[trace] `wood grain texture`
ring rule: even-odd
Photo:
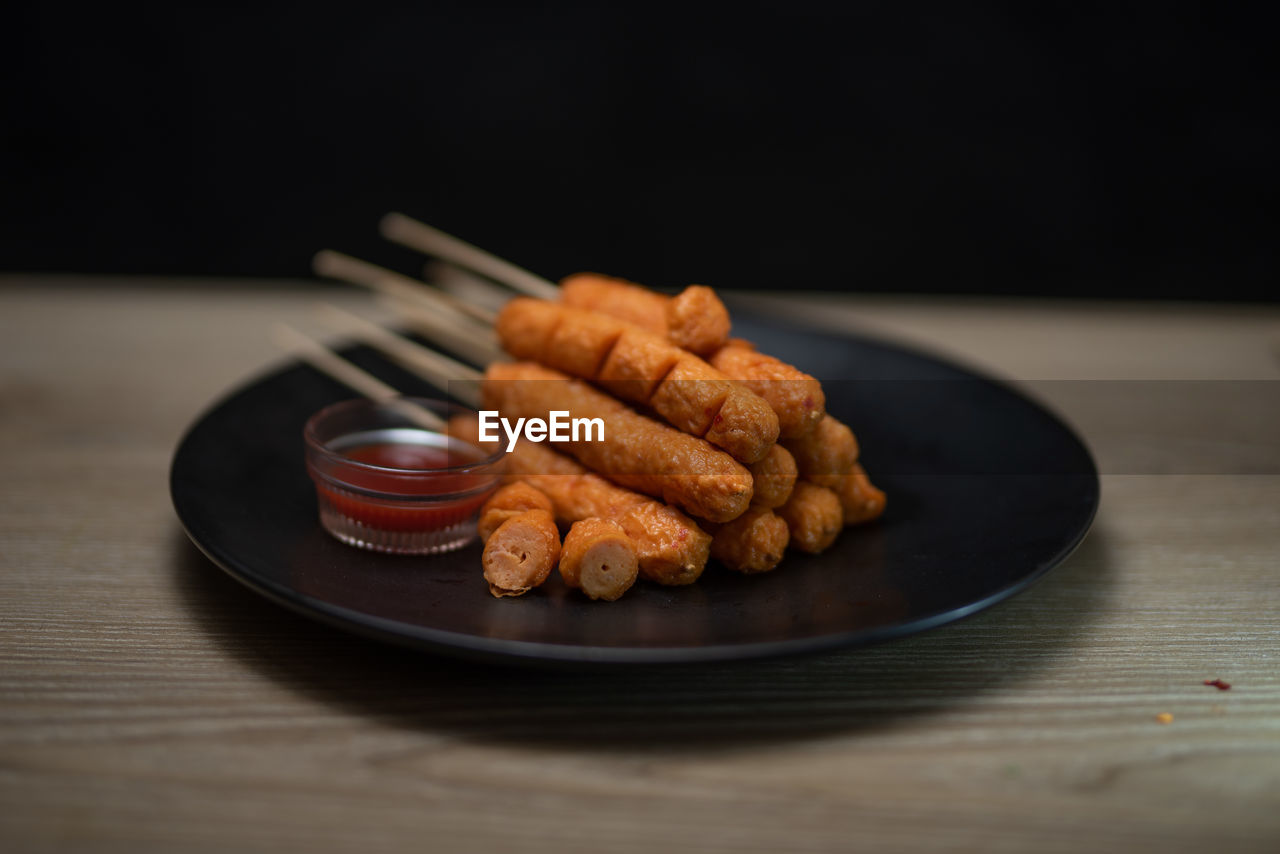
[[[1021,596],[956,625],[871,649],[756,664],[579,674],[514,671],[436,659],[349,637],[272,606],[221,574],[185,540],[167,499],[167,464],[183,429],[215,398],[277,359],[264,332],[275,319],[304,325],[319,286],[190,282],[87,287],[73,280],[10,277],[0,284],[0,846],[8,851],[442,850],[447,851],[1277,851],[1280,838],[1280,476],[1265,471],[1279,440],[1254,430],[1245,447],[1223,452],[1205,406],[1190,406],[1159,459],[1138,461],[1144,400],[1087,392],[1061,380],[1277,380],[1280,319],[1275,312],[1213,308],[826,299],[826,320],[915,340],[1007,376],[1045,382],[1034,389],[1081,428],[1107,471],[1096,529],[1071,559]],[[323,290],[325,298],[357,306],[362,296]],[[1214,676],[1233,683],[1225,693],[1200,684]],[[1276,410],[1260,404],[1254,413],[1264,428]]]

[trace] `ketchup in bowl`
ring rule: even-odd
[[[440,553],[462,547],[475,537],[475,515],[496,487],[501,473],[501,451],[491,455],[471,445],[415,424],[406,417],[403,403],[393,405],[367,400],[352,400],[330,406],[310,418],[304,430],[307,468],[316,488],[321,523],[328,532],[347,544],[378,551],[412,554]],[[442,401],[408,398],[415,405],[438,415],[442,420],[470,411]]]

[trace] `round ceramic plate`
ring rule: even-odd
[[[774,572],[741,576],[712,563],[696,585],[670,589],[641,581],[616,603],[596,603],[564,587],[555,572],[546,584],[520,599],[494,599],[481,576],[479,544],[445,555],[421,558],[363,552],[338,542],[320,528],[313,489],[303,465],[302,427],[312,412],[354,394],[304,365],[293,364],[247,385],[213,407],[191,428],[178,447],[171,469],[171,497],[187,534],[212,561],[250,588],[296,611],[354,632],[433,651],[519,663],[669,663],[741,659],[866,644],[930,629],[978,611],[1018,592],[1068,556],[1086,534],[1100,499],[1096,468],[1085,446],[1061,421],[1017,391],[951,363],[883,342],[742,321],[734,332],[823,379],[830,413],[852,425],[861,443],[863,465],[889,496],[886,516],[872,525],[846,529],[833,547],[819,557],[789,553]],[[408,394],[441,395],[362,347],[343,353]]]

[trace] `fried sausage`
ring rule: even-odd
[[[624,280],[591,273],[579,273],[562,280],[560,301],[567,305],[612,316],[648,330],[666,338],[676,346],[699,355],[711,354],[725,344],[730,330],[729,314],[723,303],[711,288],[694,284],[675,297],[669,297]]]
[[[756,352],[754,346],[744,340],[728,338],[730,323],[728,311],[712,289],[695,285],[673,298],[624,280],[591,273],[579,273],[564,279],[561,284],[561,302],[574,307],[614,317],[653,332],[680,347],[704,358],[725,375],[741,383],[768,402],[780,421],[780,436],[795,439],[811,431],[824,414],[825,400],[820,384],[811,376],[773,357]],[[656,378],[662,374],[648,374]]]
[[[568,525],[593,516],[615,520],[635,544],[640,573],[645,579],[666,585],[686,585],[697,580],[708,561],[711,537],[681,511],[648,497],[605,480],[571,459],[545,445],[520,440],[506,458],[508,477],[518,478],[544,494],[551,501],[557,520]],[[448,430],[451,435],[478,446],[478,422],[474,416],[458,416],[450,420]]]
[[[482,556],[484,576],[494,597],[519,596],[544,582],[559,559],[561,548],[559,534],[553,516],[547,510],[535,509],[523,512],[504,521],[491,535],[485,545]]]
[[[672,426],[719,446],[745,463],[758,461],[778,439],[778,418],[767,402],[744,386],[736,383],[705,362],[654,333],[612,317],[559,304],[527,298],[515,298],[504,307],[497,320],[495,328],[503,348],[517,358],[535,361],[570,375],[598,383],[625,400],[651,408]]]
[[[670,297],[623,279],[596,273],[584,272],[571,275],[561,280],[559,300],[565,304],[586,310],[604,313],[665,336],[667,332],[666,307]]]
[[[752,497],[752,479],[748,470],[726,453],[697,438],[642,416],[609,396],[563,374],[532,363],[500,363],[489,366],[482,389],[485,408],[498,410],[507,418],[547,418],[551,410],[566,410],[581,418],[600,418],[604,423],[604,441],[581,441],[556,444],[595,472],[619,484],[677,505],[692,514],[716,522],[726,522],[744,513]]]
[[[798,476],[798,472],[795,460],[791,453],[780,445],[774,445],[764,458],[748,467],[753,479],[753,506],[766,509],[772,509],[780,506],[786,502],[791,494]]]
[[[711,555],[729,569],[748,574],[764,572],[775,568],[781,560],[790,539],[788,523],[771,510],[754,506],[744,514],[731,522],[716,527],[712,534]]]
[[[690,285],[682,292],[669,300],[666,305],[667,336],[675,345],[698,355],[704,356],[716,351],[728,340],[730,329],[730,320],[727,308],[711,288],[700,285]]]
[[[853,525],[871,521],[883,515],[886,504],[886,496],[884,492],[873,485],[860,464],[855,463],[850,474],[819,476],[813,478],[814,482],[834,491],[841,503],[845,525]]]
[[[559,569],[566,586],[581,590],[592,600],[614,601],[633,585],[638,573],[638,562],[635,544],[618,523],[611,520],[594,517],[575,522],[563,541]]]
[[[840,501],[832,490],[804,481],[799,481],[787,503],[775,511],[787,524],[791,537],[791,545],[804,552],[815,554],[822,552],[833,544],[843,525],[843,513]]]
[[[811,479],[821,476],[849,474],[856,462],[860,450],[852,429],[827,413],[812,432],[800,438],[786,440],[782,443],[793,454],[800,476]]]
[[[486,543],[491,534],[506,520],[527,510],[540,509],[552,512],[553,507],[550,501],[544,494],[528,484],[517,481],[503,486],[492,495],[481,508],[477,530],[482,541]]]
[[[825,412],[825,396],[819,382],[811,376],[774,357],[757,352],[751,343],[740,339],[730,339],[726,346],[707,357],[711,365],[733,380],[741,383],[767,402],[778,416],[781,438],[794,439],[810,433],[818,424]]]

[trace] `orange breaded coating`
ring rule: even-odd
[[[790,499],[775,512],[787,523],[791,537],[791,545],[804,552],[815,554],[822,552],[833,544],[843,526],[843,512],[839,499],[832,490],[804,481],[798,481]]]
[[[814,429],[825,413],[825,397],[819,382],[811,376],[773,357],[757,352],[751,344],[741,339],[730,339],[727,345],[708,357],[708,361],[716,368],[730,378],[741,383],[769,403],[779,419],[780,436],[785,439],[793,439],[806,435]]]
[[[680,511],[659,501],[649,500],[627,507],[615,519],[638,546],[641,574],[645,579],[667,586],[681,586],[693,583],[699,578],[709,557],[711,537]]]
[[[521,440],[506,458],[508,476],[518,478],[542,492],[552,503],[556,518],[567,525],[593,516],[614,519],[636,545],[640,573],[645,579],[666,585],[683,585],[695,582],[704,569],[709,557],[711,537],[681,511],[641,494],[612,483],[592,473],[582,465],[545,445]],[[449,421],[448,433],[478,446],[478,422],[474,416],[457,416]]]
[[[567,410],[576,418],[600,418],[604,424],[604,440],[569,442],[556,445],[597,473],[621,485],[660,498],[704,519],[726,522],[744,513],[752,497],[752,478],[747,469],[727,454],[704,441],[649,419],[591,386],[539,365],[525,362],[493,364],[487,369],[482,391],[485,408],[497,410],[506,418],[548,418],[551,410]]]
[[[857,460],[859,449],[855,436],[849,427],[828,414],[824,416],[815,429],[804,437],[783,441],[784,445],[794,456],[800,475],[811,479],[818,476],[848,474]]]
[[[769,509],[753,507],[737,519],[718,527],[712,534],[711,555],[729,569],[748,574],[764,572],[774,569],[781,560],[790,539],[788,523]]]
[[[712,444],[725,449],[737,459],[749,465],[764,458],[777,441],[778,433],[777,417],[767,402],[753,393],[739,394],[743,389],[730,386],[730,390],[703,437]],[[704,379],[697,382],[705,388],[709,381]]]
[[[789,499],[798,477],[798,472],[794,457],[782,445],[774,445],[764,458],[748,467],[753,479],[753,506],[766,509],[771,509],[781,506]]]
[[[667,378],[681,359],[681,352],[671,347],[662,339],[646,336],[620,336],[602,366],[595,380],[599,385],[623,400],[646,401],[651,399],[660,382]]]
[[[560,301],[567,305],[612,316],[649,330],[665,337],[668,331],[667,307],[670,297],[626,280],[595,273],[584,272],[571,275],[561,280]]]
[[[556,304],[537,299],[518,297],[508,302],[518,304],[519,311],[501,311],[495,322],[495,332],[501,340],[511,341],[522,352],[541,354],[547,350],[551,337],[558,325],[559,312]],[[513,351],[504,343],[504,347],[519,358],[523,358]]]
[[[854,525],[871,521],[883,515],[887,501],[885,493],[873,485],[860,464],[855,463],[850,474],[818,476],[813,479],[815,483],[833,490],[839,499],[842,507],[845,525]]]
[[[554,303],[518,297],[506,304],[496,321],[495,330],[504,349],[518,359],[531,360],[582,379],[597,382],[628,401],[648,407],[672,425],[685,432],[702,437],[747,463],[758,461],[778,439],[778,418],[767,402],[742,385],[731,382],[723,373],[657,334],[609,316]]]
[[[692,357],[679,357],[646,401],[640,401],[660,413],[680,413],[679,422],[666,418],[676,427],[695,436],[701,436],[718,445],[707,433],[719,418],[723,424],[723,409],[727,405],[734,386],[726,379],[709,378],[703,370],[704,363]]]
[[[643,328],[665,338],[678,347],[699,355],[710,354],[725,344],[730,330],[729,314],[723,303],[711,288],[692,284],[676,297],[669,297],[625,280],[592,273],[579,273],[562,280],[560,301],[566,305],[611,316]]]
[[[484,576],[494,597],[519,596],[544,582],[559,559],[561,548],[559,533],[551,513],[545,510],[535,509],[523,512],[504,521],[491,535],[485,545],[482,556]]]
[[[628,327],[622,321],[606,318],[593,322],[599,316],[573,309],[567,309],[554,303],[546,303],[559,310],[550,319],[552,326],[546,345],[541,351],[524,346],[520,339],[502,335],[503,326],[499,325],[499,339],[505,349],[514,356],[534,360],[576,377],[594,381],[598,378],[607,358]],[[499,320],[506,315],[519,316],[526,307],[518,303],[511,312],[504,308]],[[645,333],[645,337],[652,337],[654,343],[661,342],[661,338]],[[508,339],[516,349],[507,346]]]
[[[575,522],[563,542],[559,567],[561,575],[567,586],[581,590],[592,600],[615,601],[633,585],[638,573],[638,561],[635,545],[618,523],[610,520],[593,517]]]
[[[481,508],[477,530],[482,541],[486,543],[491,534],[506,520],[527,510],[540,509],[551,512],[553,508],[551,501],[541,492],[526,483],[516,482],[507,484],[495,492]]]
[[[727,308],[711,288],[699,285],[691,285],[666,303],[667,338],[675,345],[698,355],[707,356],[723,346],[728,339],[731,325]]]

